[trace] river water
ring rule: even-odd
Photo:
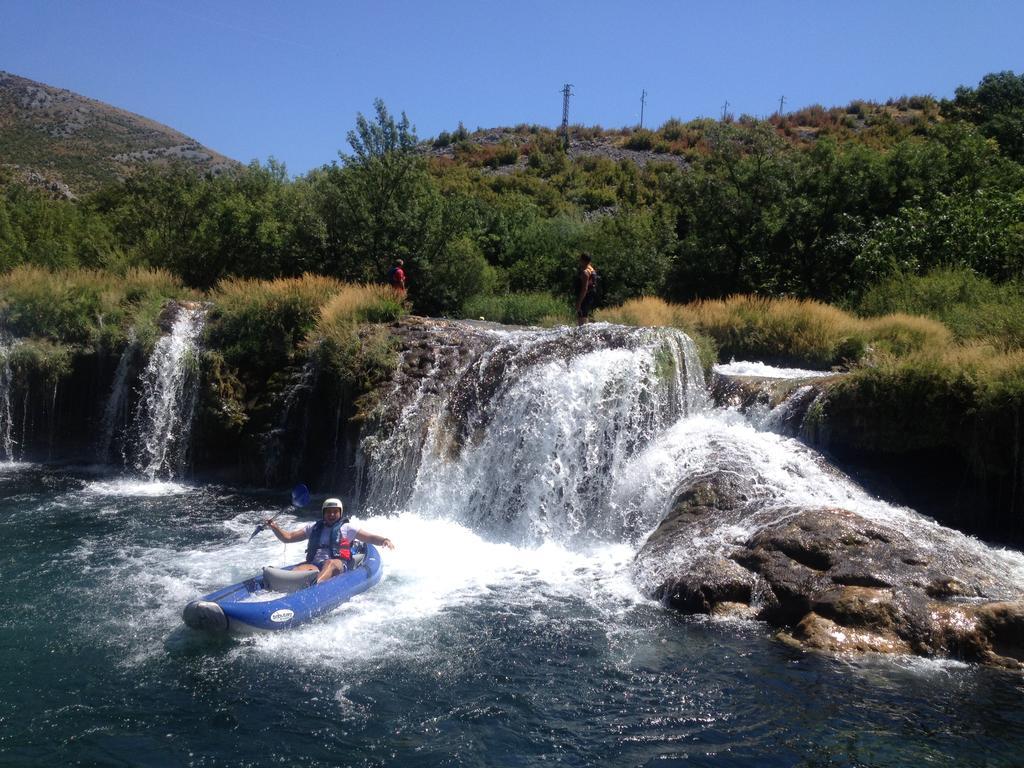
[[[396,542],[384,555],[382,583],[322,619],[280,634],[243,639],[209,637],[183,627],[179,613],[190,599],[258,572],[261,566],[299,561],[305,544],[283,545],[267,532],[247,543],[253,525],[288,501],[287,494],[173,481],[185,467],[192,402],[188,361],[202,313],[182,316],[143,376],[145,395],[133,425],[111,418],[102,445],[123,444],[123,468],[0,463],[0,766],[100,765],[105,766],[529,766],[555,764],[571,766],[1007,766],[1024,764],[1024,677],[956,662],[899,657],[843,659],[799,652],[773,640],[770,628],[757,622],[681,616],[642,596],[630,573],[634,554],[667,510],[675,487],[724,458],[758,476],[761,492],[780,506],[830,504],[890,522],[920,540],[952,541],[1016,583],[1024,584],[1024,555],[987,548],[906,509],[873,498],[799,442],[771,433],[771,413],[753,419],[710,407],[692,343],[680,333],[598,327],[578,331],[480,332],[483,352],[457,367],[436,365],[421,382],[397,380],[381,404],[388,428],[366,440],[353,522]],[[316,504],[280,516],[286,526],[315,519]],[[117,378],[106,412],[122,411],[124,376]],[[750,535],[731,526],[721,536]],[[320,499],[338,489],[314,488]]]
[[[282,545],[267,534],[245,543],[259,515],[274,509],[280,497],[228,488],[118,479],[77,468],[6,464],[0,472],[0,539],[3,543],[3,605],[0,622],[0,765],[453,765],[979,766],[1020,765],[1024,736],[1024,683],[1020,676],[959,663],[900,658],[842,660],[797,652],[772,640],[768,628],[757,623],[680,617],[639,595],[625,572],[633,550],[626,543],[580,552],[551,543],[521,547],[486,539],[455,522],[408,513],[357,522],[394,540],[398,548],[384,553],[386,576],[378,587],[313,625],[278,635],[243,640],[207,638],[182,627],[179,613],[187,599],[249,574],[265,563],[296,561],[303,545]]]

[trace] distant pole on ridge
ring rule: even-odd
[[[728,113],[729,102],[726,100],[722,108],[722,121],[724,122]]]
[[[644,121],[644,110],[646,98],[646,90],[642,90],[641,103],[640,123],[639,126],[642,130]]]
[[[782,116],[785,102],[785,97],[783,94],[780,98],[779,108],[778,113],[780,117]]]
[[[563,145],[567,150],[569,142],[569,103],[572,92],[572,84],[565,84],[562,90],[563,98],[563,105],[561,129],[563,140]]]

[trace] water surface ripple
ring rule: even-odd
[[[381,766],[683,765],[746,766],[1018,766],[1024,741],[1024,684],[1020,676],[966,665],[896,658],[846,661],[796,652],[773,641],[764,625],[681,618],[642,598],[624,574],[632,549],[620,544],[580,554],[550,543],[530,548],[488,541],[454,522],[413,515],[359,521],[394,538],[399,548],[385,555],[387,574],[379,587],[321,621],[282,635],[243,641],[206,638],[181,627],[179,611],[189,597],[269,563],[298,559],[300,545],[285,547],[266,535],[246,546],[251,526],[280,500],[219,487],[151,486],[29,465],[6,465],[0,473],[0,538],[3,542],[4,599],[0,613],[0,765],[252,766],[274,764]]]

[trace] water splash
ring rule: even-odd
[[[181,307],[170,331],[158,341],[141,379],[141,391],[132,428],[134,456],[130,462],[137,471],[150,480],[160,477],[173,480],[182,473],[186,461],[199,384],[196,367],[196,347],[206,316],[206,308]]]
[[[679,418],[706,408],[706,390],[693,341],[679,331],[623,328],[605,325],[576,330],[494,332],[492,346],[456,371],[440,368],[427,374],[392,431],[363,445],[371,460],[371,480],[365,501],[368,512],[385,512],[399,504],[422,516],[456,519],[470,527],[519,542],[594,540],[621,531],[623,522],[605,502],[612,483],[632,456]]]

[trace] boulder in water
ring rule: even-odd
[[[1024,670],[1024,594],[1003,553],[907,511],[905,519],[876,519],[844,509],[777,506],[755,473],[726,466],[696,477],[677,490],[671,511],[639,552],[635,567],[640,584],[648,593],[682,613],[748,613],[780,629],[779,639],[803,648],[838,653],[909,653],[932,657],[950,657]]]

